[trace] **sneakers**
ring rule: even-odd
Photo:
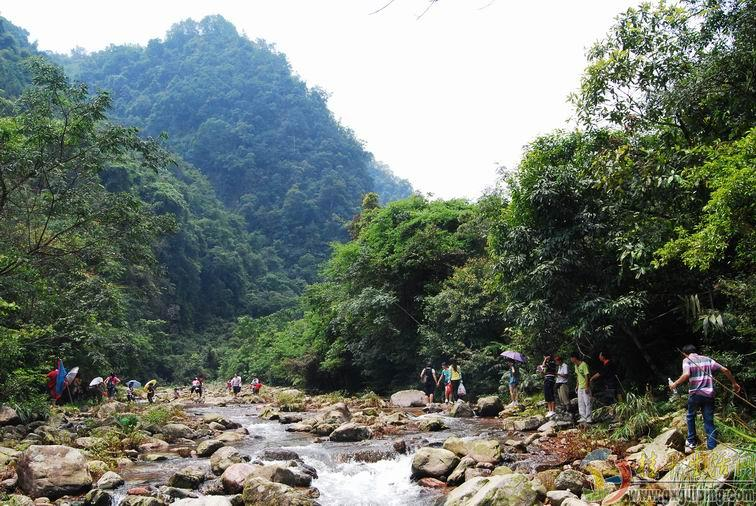
[[[554,416],[557,414],[553,411],[547,411],[547,413],[545,415],[546,418],[549,418]]]
[[[685,454],[689,454],[693,453],[694,450],[696,445],[688,441],[686,441],[685,444]]]

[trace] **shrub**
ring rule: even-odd
[[[284,390],[276,394],[276,402],[278,405],[280,410],[286,412],[301,411],[305,410],[304,395],[302,392],[295,390]]]
[[[634,439],[651,432],[654,419],[660,415],[658,407],[651,394],[648,390],[643,396],[628,391],[624,400],[612,405],[600,408],[595,411],[595,416],[600,417],[612,414],[619,426],[611,433],[611,439],[618,440],[625,440]]]
[[[183,409],[176,407],[154,406],[147,410],[141,417],[143,422],[147,425],[164,425],[174,418],[181,418],[183,415]]]

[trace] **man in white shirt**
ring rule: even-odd
[[[236,375],[232,378],[231,383],[232,388],[234,397],[236,397],[240,391],[241,389],[242,384],[242,380],[239,374],[237,372]]]
[[[556,391],[559,401],[559,405],[565,409],[567,409],[570,404],[568,383],[569,377],[569,368],[567,364],[563,362],[562,358],[558,354],[555,358],[558,367],[556,377]]]

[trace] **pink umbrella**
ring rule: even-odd
[[[525,356],[518,352],[507,350],[499,355],[503,357],[517,362],[524,363],[526,360]]]

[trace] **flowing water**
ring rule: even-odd
[[[317,470],[319,476],[311,484],[320,491],[319,503],[323,505],[369,505],[392,506],[409,505],[418,506],[435,504],[442,495],[438,490],[421,487],[410,480],[411,455],[396,455],[392,448],[393,439],[375,439],[354,443],[315,442],[315,437],[306,433],[286,432],[286,426],[274,421],[263,420],[256,417],[256,406],[230,406],[226,407],[204,407],[189,410],[194,414],[216,413],[242,424],[250,433],[245,439],[233,445],[253,459],[266,448],[287,449],[297,452],[304,462]],[[152,463],[140,462],[122,472],[128,484],[116,491],[116,505],[123,496],[127,488],[147,483],[164,483],[176,470],[191,464],[205,462],[209,459],[173,459]],[[450,435],[469,436],[484,435],[501,436],[502,432],[495,421],[476,419],[458,419],[442,417],[450,429],[440,432],[409,435],[402,439],[413,442],[412,448],[430,444],[439,444]]]

